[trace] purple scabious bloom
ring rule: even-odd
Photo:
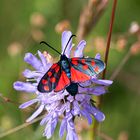
[[[27,77],[27,81],[26,82],[22,82],[18,81],[14,83],[14,88],[19,91],[29,92],[30,93],[35,94],[35,98],[20,105],[19,108],[23,109],[32,105],[33,104],[37,103],[38,107],[36,111],[26,120],[26,122],[30,122],[34,119],[44,111],[46,111],[46,116],[41,120],[40,124],[42,125],[46,125],[43,135],[47,137],[48,139],[52,137],[53,134],[58,122],[60,117],[63,118],[61,122],[59,133],[60,137],[62,137],[66,131],[67,134],[66,137],[66,140],[76,140],[78,139],[75,128],[74,122],[74,118],[76,117],[80,117],[82,116],[86,118],[89,124],[92,124],[92,115],[97,121],[101,122],[105,119],[105,115],[99,110],[95,107],[94,102],[92,99],[92,95],[94,95],[98,96],[106,93],[106,87],[112,84],[112,81],[108,80],[106,80],[98,79],[97,75],[93,77],[88,81],[80,84],[82,85],[78,87],[78,92],[75,96],[71,96],[66,90],[58,92],[53,91],[49,93],[41,93],[37,90],[37,86],[40,80],[49,69],[52,65],[49,58],[49,54],[46,53],[44,54],[39,51],[37,52],[38,56],[38,57],[30,53],[27,53],[24,58],[24,61],[31,65],[35,70],[31,70],[27,69],[23,72],[24,77]],[[86,43],[83,39],[82,41],[80,41],[76,48],[74,52],[74,57],[83,57],[83,50],[86,45]],[[69,39],[72,34],[70,31],[64,31],[62,34],[62,53]],[[70,55],[70,52],[72,48],[72,40],[71,40],[65,52],[65,54],[69,59]],[[100,59],[100,55],[98,53],[95,57],[96,59]],[[31,80],[33,80],[36,82],[31,82]]]

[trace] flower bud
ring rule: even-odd
[[[43,54],[44,56],[47,60],[47,62],[52,63],[53,62],[53,58],[52,57],[47,51],[43,51]]]
[[[61,33],[65,30],[69,30],[70,28],[70,22],[68,20],[64,20],[60,22],[55,26],[55,31],[59,33]]]
[[[130,50],[131,54],[135,55],[139,53],[140,53],[140,41],[139,41],[135,43],[131,46]]]
[[[36,12],[32,14],[30,18],[30,21],[31,25],[38,27],[43,27],[46,23],[45,17],[41,14],[37,12]]]
[[[138,23],[136,22],[132,22],[130,28],[129,27],[129,32],[132,34],[138,33],[140,31],[140,27]]]
[[[124,50],[126,46],[127,42],[125,38],[119,38],[117,42],[117,50],[120,51]]]
[[[10,44],[7,49],[8,53],[10,56],[14,56],[21,53],[22,49],[22,44],[21,44],[18,42],[14,42]]]
[[[39,41],[43,40],[44,36],[44,34],[41,30],[37,29],[35,29],[31,31],[31,35],[34,40],[38,42]]]

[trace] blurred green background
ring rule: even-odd
[[[47,50],[54,58],[59,56],[46,47],[39,45],[40,41],[44,40],[51,44],[51,45],[61,49],[61,32],[65,29],[70,29],[75,34],[79,25],[79,17],[82,11],[89,0],[73,0],[69,1],[65,0],[24,0],[20,1],[16,0],[1,0],[0,3],[0,93],[12,100],[18,103],[22,103],[32,98],[30,94],[17,92],[13,88],[13,82],[20,80],[25,81],[22,75],[22,71],[28,66],[23,60],[25,53],[28,52],[36,53],[38,49],[42,51]],[[139,32],[135,33],[129,32],[131,23],[135,21],[140,24],[140,0],[119,0],[118,3],[114,26],[112,39],[106,79],[109,79],[112,74],[118,67],[118,66],[132,46],[137,45],[133,53],[125,64],[123,68],[119,73],[114,81],[113,85],[109,88],[109,92],[103,98],[103,102],[101,110],[105,113],[106,119],[99,127],[101,132],[109,136],[114,140],[140,140],[140,102],[139,104],[140,96],[140,66],[139,43],[140,36]],[[112,1],[109,2],[103,14],[97,23],[91,31],[85,38],[87,41],[87,47],[85,50],[85,54],[93,57],[99,51],[102,55],[102,59],[104,58],[104,54],[106,43],[107,33],[109,28],[109,24],[112,6]],[[1,96],[0,101],[0,134],[23,123],[27,117],[31,115],[34,109],[19,110],[17,104],[6,102]],[[4,140],[45,140],[42,136],[44,127],[41,127],[36,123],[1,139]],[[91,138],[92,129],[84,125],[80,125],[83,126],[79,133],[81,140],[90,140]],[[52,139],[53,140],[58,139],[58,127]],[[103,136],[98,136],[96,140],[104,140]],[[139,27],[139,25],[135,23]]]

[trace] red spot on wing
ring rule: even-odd
[[[98,72],[99,71],[99,67],[97,65],[94,69],[95,72]]]
[[[83,67],[83,70],[87,70],[88,69],[88,65],[83,65],[82,69]]]
[[[92,67],[93,66],[95,65],[95,61],[93,59],[91,62]]]
[[[45,84],[44,89],[45,91],[49,91],[49,87],[46,85]]]
[[[60,69],[60,66],[57,66],[55,69],[55,71],[57,74]]]
[[[72,60],[76,60],[76,61],[80,59],[76,57],[74,58],[72,58]]]
[[[77,57],[71,59],[71,63],[74,65],[78,65],[78,62],[79,58],[75,58]]]
[[[56,78],[54,77],[53,77],[49,80],[53,83],[57,82],[56,81]]]
[[[69,79],[64,71],[62,71],[60,78],[56,87],[54,91],[57,92],[64,89],[66,86],[70,84],[70,80]]]
[[[72,60],[72,64],[77,65],[78,65],[78,61],[76,60]]]
[[[84,58],[83,60],[82,58],[81,63],[85,63],[86,62]]]
[[[43,85],[47,84],[48,81],[44,79],[41,80],[43,81],[41,81]]]
[[[52,74],[53,73],[49,71],[47,74],[50,78]]]
[[[52,69],[53,69],[57,66],[59,65],[56,63],[52,65],[51,68]]]
[[[71,68],[71,80],[75,82],[84,82],[90,79],[90,76],[87,75],[77,70],[72,67]]]

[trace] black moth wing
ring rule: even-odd
[[[102,61],[98,59],[94,58],[84,58],[74,57],[76,58],[72,58],[69,60],[72,67],[81,72],[88,75],[89,76],[93,76],[98,74],[104,70],[105,68],[105,63]]]
[[[58,83],[59,79],[61,75],[61,66],[60,62],[53,64],[51,67],[41,79],[39,83],[37,88],[38,90],[39,91],[43,93],[46,92],[50,92],[55,89]]]

